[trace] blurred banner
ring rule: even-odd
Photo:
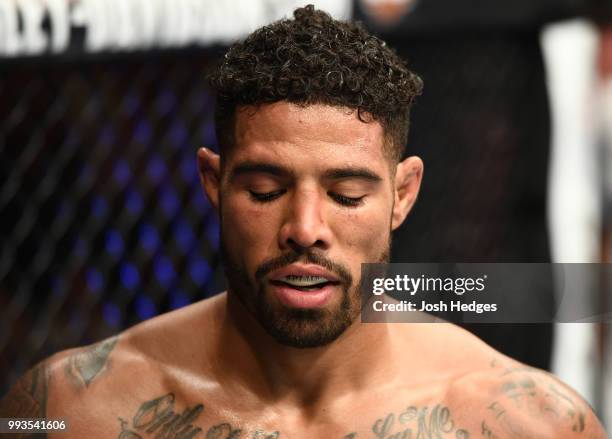
[[[226,44],[249,33],[259,27],[288,15],[296,8],[304,5],[303,1],[289,0],[110,0],[5,0],[0,2],[0,56],[18,56],[68,53],[72,55],[104,51],[124,51],[184,47],[192,45],[206,46],[216,44]],[[312,0],[308,1],[338,18],[350,18],[350,0]]]

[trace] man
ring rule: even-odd
[[[49,436],[73,438],[404,438],[525,438],[530,437],[603,438],[605,433],[590,409],[574,392],[545,373],[529,369],[497,353],[461,329],[449,324],[422,325],[360,324],[358,287],[361,263],[388,261],[391,232],[402,223],[416,199],[423,171],[421,160],[414,156],[399,162],[406,139],[409,107],[422,84],[383,42],[351,24],[338,22],[311,7],[295,10],[295,17],[258,30],[230,49],[211,81],[217,92],[217,125],[221,156],[203,148],[197,154],[203,188],[221,218],[223,249],[229,287],[226,293],[140,324],[118,336],[92,346],[60,353],[35,367],[16,384],[0,405],[0,417],[41,417],[66,420],[70,431]]]

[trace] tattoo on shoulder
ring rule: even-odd
[[[79,350],[68,358],[65,368],[65,373],[68,379],[80,387],[88,387],[95,378],[104,370],[108,368],[109,358],[111,353],[118,341],[118,336],[116,336]]]
[[[585,431],[587,414],[587,404],[565,391],[561,387],[538,376],[533,369],[519,368],[521,369],[506,369],[502,375],[504,379],[499,388],[499,398],[488,405],[487,409],[497,423],[496,427],[491,427],[483,421],[482,426],[483,437],[494,439],[498,436],[495,428],[514,437],[526,437],[529,433],[524,425],[518,422],[511,414],[517,412],[537,420],[549,420],[555,424],[576,433],[581,433]]]
[[[4,398],[0,402],[0,417],[23,418],[45,418],[47,413],[47,405],[50,376],[47,365],[43,362],[36,366],[28,372],[15,384]],[[35,436],[41,438],[47,438],[46,434]],[[24,435],[24,438],[30,436]]]

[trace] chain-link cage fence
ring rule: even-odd
[[[222,286],[218,256],[219,226],[215,215],[202,192],[197,174],[196,149],[202,145],[215,146],[212,103],[205,76],[214,56],[210,50],[173,52],[80,60],[23,61],[3,62],[0,75],[0,228],[1,233],[0,284],[0,395],[16,378],[37,361],[62,349],[96,341],[138,322],[213,294]]]

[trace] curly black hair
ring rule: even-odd
[[[256,30],[244,40],[233,45],[210,78],[211,85],[216,94],[215,120],[218,140],[222,151],[233,142],[235,112],[239,106],[254,105],[285,101],[300,105],[323,104],[356,110],[359,118],[365,122],[377,120],[384,129],[388,155],[397,162],[401,157],[407,142],[410,108],[415,97],[421,93],[422,81],[382,40],[370,34],[358,24],[335,20],[328,14],[309,5],[294,11],[294,19],[284,19]]]

